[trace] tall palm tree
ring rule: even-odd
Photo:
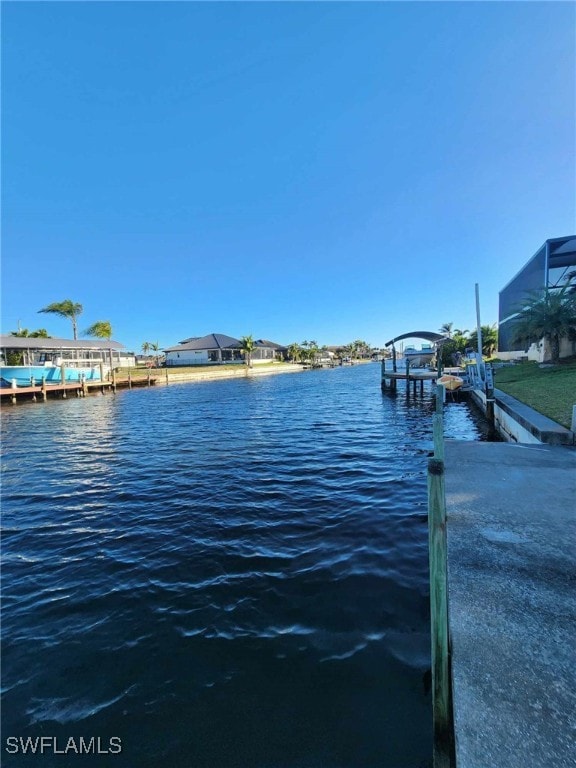
[[[159,356],[158,354],[160,349],[159,346],[159,341],[150,343],[150,349],[154,354],[154,363],[155,367],[158,367],[158,360]]]
[[[67,299],[60,302],[55,302],[38,311],[40,313],[49,313],[58,315],[70,319],[72,323],[74,341],[77,339],[77,319],[83,310],[82,304],[76,303],[69,299]]]
[[[97,321],[84,331],[83,335],[109,340],[112,338],[113,333],[111,323],[108,321]]]
[[[560,356],[560,340],[565,337],[576,337],[576,294],[572,293],[569,285],[565,285],[561,290],[547,290],[543,292],[533,292],[526,301],[514,322],[513,342],[527,345],[544,340],[550,344],[551,363],[558,364]]]
[[[302,362],[310,361],[311,355],[310,350],[310,346],[311,342],[307,340],[303,340],[300,345],[299,355]]]
[[[319,347],[316,340],[311,340],[309,343],[308,356],[311,363],[315,363],[317,359],[319,351]]]
[[[439,332],[444,334],[445,335],[449,338],[451,338],[452,332],[453,322],[449,322],[445,323],[440,327]]]
[[[252,361],[251,357],[255,347],[255,343],[251,334],[247,336],[244,336],[240,339],[241,343],[241,351],[244,355],[246,364],[248,368],[252,368]]]

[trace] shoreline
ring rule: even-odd
[[[297,373],[305,370],[300,364],[289,364],[284,366],[266,368],[265,370],[251,369],[247,369],[243,366],[236,370],[234,369],[193,371],[181,373],[169,373],[169,369],[165,368],[159,369],[152,369],[150,372],[151,377],[156,379],[156,385],[164,385],[181,382],[211,380],[229,378],[240,378],[288,373]],[[142,377],[135,376],[134,379]]]

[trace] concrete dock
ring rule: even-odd
[[[576,448],[547,445],[452,441],[445,444],[448,551],[449,618],[452,654],[452,677],[457,768],[575,768],[576,755]]]

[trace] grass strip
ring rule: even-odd
[[[555,366],[540,368],[536,362],[528,362],[499,368],[494,371],[495,386],[499,389],[565,427],[570,429],[571,425],[573,407],[576,403],[576,360],[572,359]]]

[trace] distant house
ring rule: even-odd
[[[202,337],[193,337],[186,339],[174,346],[165,349],[167,366],[180,366],[240,363],[244,363],[244,356],[241,351],[242,343],[239,339],[222,334],[213,333]],[[260,364],[270,362],[282,357],[288,352],[285,346],[263,339],[257,339],[251,358],[253,364]]]
[[[252,361],[254,364],[273,361],[278,359],[282,360],[286,358],[288,353],[288,348],[278,343],[267,340],[259,339],[255,341],[255,348],[252,354]]]
[[[213,333],[202,337],[194,337],[187,339],[172,347],[165,348],[166,366],[178,366],[201,365],[233,363],[243,363],[243,357],[240,349],[242,345],[238,339],[222,334]]]

